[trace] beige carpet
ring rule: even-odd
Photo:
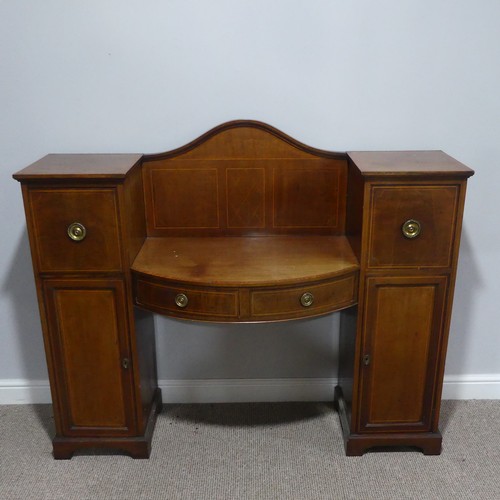
[[[436,457],[427,457],[418,452],[372,452],[360,457],[345,457],[338,418],[331,405],[320,403],[187,405],[167,405],[159,418],[154,438],[152,455],[149,460],[134,460],[122,455],[79,454],[69,461],[56,461],[52,459],[50,439],[54,432],[50,406],[0,406],[0,499],[132,499],[394,499],[500,499],[500,401],[444,401],[441,421],[444,438],[443,453]]]

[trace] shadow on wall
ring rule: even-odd
[[[10,370],[19,373],[16,378],[23,378],[28,381],[48,379],[47,368],[44,353],[43,337],[41,329],[37,299],[28,237],[26,227],[24,229],[16,249],[15,256],[10,266],[6,279],[2,285],[3,292],[11,298],[12,309],[15,320],[15,333],[19,345],[21,367],[13,366]],[[50,418],[47,418],[47,405],[36,404],[35,411],[49,438],[54,435],[54,426],[52,412]],[[17,358],[13,358],[13,363],[17,362]]]
[[[331,314],[312,319],[271,323],[245,324],[197,323],[156,316],[156,327],[159,380],[228,379],[320,378],[336,378],[338,366],[338,314]]]
[[[11,372],[21,372],[16,378],[23,378],[31,380],[46,380],[48,377],[44,354],[43,339],[41,329],[37,299],[28,236],[25,227],[18,243],[14,257],[2,287],[5,294],[10,297],[16,326],[15,331],[21,351],[22,367],[12,366]]]
[[[475,313],[474,309],[475,299],[484,283],[481,278],[478,265],[476,263],[470,238],[465,227],[462,232],[457,277],[456,281],[447,355],[446,374],[451,376],[465,374],[467,365],[467,357],[474,340],[472,336],[472,319]],[[449,405],[447,412],[443,413],[440,426],[443,432],[455,413],[456,405]]]
[[[450,360],[447,366],[449,375],[463,374],[467,365],[467,357],[469,350],[473,342],[472,333],[472,319],[475,313],[474,310],[475,298],[479,295],[478,292],[484,284],[479,273],[479,268],[476,263],[470,238],[464,227],[461,239],[460,253],[455,290],[449,341],[448,359]]]

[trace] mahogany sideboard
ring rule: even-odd
[[[425,454],[440,454],[442,438],[438,428],[442,385],[467,179],[475,172],[440,151],[363,152],[335,153],[311,148],[260,122],[236,121],[219,126],[184,147],[162,154],[48,155],[13,176],[22,186],[57,431],[52,446],[55,459],[70,458],[77,449],[101,447],[122,450],[137,458],[149,457],[154,423],[161,406],[161,394],[157,384],[153,312],[190,320],[225,322],[261,322],[291,320],[340,311],[339,382],[332,395],[341,420],[347,455],[359,455],[374,446],[408,446],[420,448]]]

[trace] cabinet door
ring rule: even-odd
[[[431,427],[435,380],[442,334],[447,277],[374,277],[367,280],[361,375],[362,382],[360,431],[428,431]]]
[[[45,281],[44,286],[47,313],[49,342],[55,377],[55,388],[63,435],[74,436],[131,435],[135,429],[132,381],[128,343],[128,324],[124,284],[119,280],[92,280],[53,279]]]

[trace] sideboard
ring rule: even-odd
[[[467,180],[474,171],[440,151],[359,152],[339,153],[313,149],[258,121],[235,121],[220,125],[184,147],[161,154],[51,154],[13,175],[22,186],[56,425],[53,451],[55,459],[68,459],[81,448],[109,448],[122,450],[136,458],[149,458],[154,424],[162,403],[157,381],[153,312],[196,321],[235,322],[263,322],[292,320],[340,311],[339,384],[331,394],[341,421],[347,455],[359,455],[376,446],[418,446],[426,454],[440,454],[442,437],[438,429],[442,386]]]

